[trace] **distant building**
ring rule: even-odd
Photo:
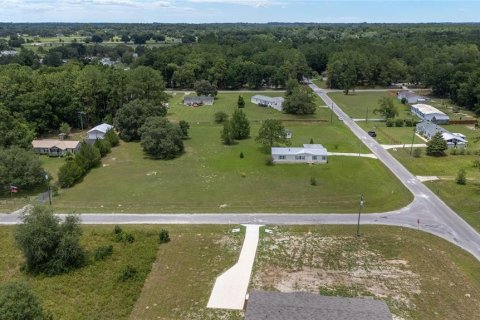
[[[282,97],[271,97],[260,95],[256,95],[252,96],[251,101],[253,104],[271,107],[279,111],[282,111],[283,109],[284,98]]]
[[[2,50],[4,51],[0,51],[0,56],[15,56],[17,55],[17,51],[13,50]]]
[[[87,132],[87,139],[91,141],[94,141],[98,139],[104,139],[104,137],[107,132],[108,131],[113,129],[113,126],[109,124],[105,123],[98,125]]]
[[[214,101],[214,97],[206,96],[185,96],[183,100],[184,105],[188,106],[201,105],[213,105]]]
[[[308,320],[392,320],[392,315],[387,305],[384,301],[367,298],[350,298],[327,296],[323,296],[316,294],[300,292],[289,293],[257,291],[251,292],[247,302],[245,320],[298,320],[296,319]]]
[[[111,58],[105,57],[100,60],[100,64],[104,65],[105,66],[112,66],[116,64],[117,64],[117,62],[110,59]]]
[[[284,131],[286,135],[286,137],[287,139],[291,139],[293,134],[291,130],[286,128]]]
[[[328,154],[327,149],[320,144],[304,144],[303,148],[297,147],[272,147],[271,152],[272,158],[274,163],[327,163],[328,159],[327,158]]]
[[[422,121],[416,125],[416,132],[430,141],[434,135],[439,132],[441,133],[443,138],[446,142],[448,147],[457,148],[463,148],[467,145],[468,141],[464,135],[460,133],[452,133],[436,124],[432,122],[428,121]]]
[[[79,149],[80,145],[80,141],[55,140],[33,140],[32,145],[34,153],[40,154],[44,154],[50,156],[63,156],[67,154],[67,152],[76,153]]]
[[[425,104],[414,104],[411,108],[411,112],[420,118],[420,119],[433,122],[439,124],[447,124],[449,121],[449,117],[443,112],[432,106]]]
[[[411,91],[405,90],[407,91],[398,91],[397,93],[397,97],[399,100],[403,100],[405,98],[407,103],[410,104],[425,102],[429,100],[427,97],[422,96],[418,95],[412,91]]]

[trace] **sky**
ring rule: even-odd
[[[333,23],[368,22],[372,23],[431,22],[480,22],[480,0],[461,1],[447,0],[413,0],[409,1],[387,0],[362,1],[358,0],[335,0],[331,1],[315,0],[84,0],[0,0],[0,22],[105,22],[148,23],[152,22],[167,23],[197,23],[242,22],[256,23],[271,22],[306,22]]]

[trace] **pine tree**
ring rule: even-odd
[[[245,106],[245,102],[243,97],[242,96],[238,96],[238,100],[237,105],[239,109],[242,108],[246,107]]]
[[[427,148],[426,151],[427,155],[434,156],[441,156],[445,155],[445,151],[448,147],[446,142],[443,138],[442,134],[438,131],[427,144]]]
[[[221,137],[223,144],[228,145],[233,145],[234,143],[234,137],[231,122],[229,121],[225,121],[227,122],[224,122],[223,128],[221,132]]]
[[[240,109],[237,109],[233,114],[232,116],[231,123],[233,134],[234,139],[235,139],[239,140],[248,138],[250,135],[250,125],[245,113]]]

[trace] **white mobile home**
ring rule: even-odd
[[[397,93],[397,97],[400,101],[401,100],[405,99],[408,104],[412,104],[422,102],[428,101],[429,99],[423,96],[420,96],[415,93],[412,91],[400,91],[398,92]]]
[[[433,122],[439,124],[446,124],[449,122],[449,118],[446,114],[432,106],[425,104],[414,104],[411,108],[411,112],[421,119],[424,120]]]
[[[283,109],[284,98],[282,97],[271,97],[260,95],[256,95],[252,96],[251,101],[252,103],[257,105],[266,106],[273,108],[279,111],[282,111]]]
[[[463,134],[457,133],[452,133],[436,124],[432,122],[428,121],[424,121],[417,124],[416,127],[416,132],[429,140],[431,140],[433,136],[437,133],[441,133],[443,138],[447,143],[448,147],[458,148],[462,148],[466,146],[468,142],[466,138]]]
[[[40,154],[44,154],[50,156],[63,156],[67,154],[67,152],[75,153],[79,150],[80,146],[80,141],[52,140],[33,140],[32,145],[34,153]]]
[[[303,148],[297,147],[272,147],[271,150],[272,158],[274,163],[327,163],[328,159],[327,158],[328,153],[326,148],[325,148],[320,144],[304,144]]]

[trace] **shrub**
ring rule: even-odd
[[[114,230],[114,234],[121,234],[123,232],[122,228],[118,225],[115,225]]]
[[[221,123],[227,121],[229,117],[225,112],[219,111],[214,114],[214,121],[217,123]]]
[[[244,157],[244,155],[242,151],[240,154],[240,158],[243,159]]]
[[[267,158],[266,156],[265,163],[268,166],[273,166],[274,164],[273,158],[270,156],[268,156]]]
[[[234,138],[234,134],[232,126],[230,121],[226,121],[223,125],[223,129],[221,132],[221,139],[224,145],[232,145],[235,143]]]
[[[83,266],[85,259],[85,254],[83,249],[80,244],[80,240],[81,231],[78,217],[70,215],[66,217],[62,224],[59,218],[53,214],[52,208],[36,206],[28,213],[21,216],[21,224],[17,226],[14,234],[17,245],[23,253],[26,259],[26,267],[27,271],[35,273],[44,273],[48,275],[54,275],[64,273],[76,268]]]
[[[458,148],[458,154],[461,155],[465,155],[465,149],[464,148],[460,148],[459,150]]]
[[[170,240],[169,234],[168,230],[164,229],[161,229],[159,235],[159,242],[160,244],[169,242]]]
[[[450,150],[450,155],[457,155],[458,153],[458,149],[454,148]]]
[[[66,163],[62,165],[59,169],[58,176],[58,181],[61,188],[68,188],[72,186],[77,182],[83,177],[84,172],[80,166],[74,161],[66,161]]]
[[[119,138],[118,136],[113,129],[109,130],[108,130],[105,135],[104,138],[106,140],[110,143],[111,147],[115,147],[119,145]]]
[[[111,245],[108,246],[101,246],[96,249],[95,254],[95,261],[98,261],[103,260],[107,257],[113,254],[113,246]]]
[[[188,138],[188,131],[190,127],[190,124],[186,121],[184,120],[180,120],[179,123],[179,127],[182,133],[184,139]]]
[[[125,282],[130,279],[134,278],[137,274],[138,273],[136,268],[130,265],[127,265],[122,271],[120,276],[119,279],[120,281]]]
[[[477,160],[474,160],[472,165],[473,165],[474,168],[479,168],[480,170],[480,161],[479,159],[475,159]]]
[[[420,158],[422,154],[422,150],[419,148],[417,148],[413,150],[413,156],[416,158]]]
[[[118,233],[114,234],[114,240],[117,242],[122,242],[124,239],[124,233],[122,232],[123,233]]]
[[[310,180],[310,185],[315,186],[317,185],[317,181],[315,177],[311,177]]]
[[[125,233],[125,237],[124,237],[126,242],[131,243],[133,243],[135,241],[135,237],[130,233]]]
[[[460,185],[466,185],[466,173],[465,169],[462,168],[458,171],[456,179],[456,183]]]
[[[405,120],[401,119],[397,119],[399,118],[395,119],[395,126],[398,127],[403,127],[404,125]]]
[[[21,319],[34,319],[36,320],[51,319],[53,318],[45,313],[37,296],[23,283],[8,282],[0,284],[0,319],[10,320]]]
[[[394,120],[389,118],[390,119],[385,120],[387,121],[385,122],[387,127],[393,127],[394,123]]]
[[[101,158],[102,157],[103,157],[107,155],[107,154],[111,152],[111,145],[109,141],[104,139],[97,139],[94,144],[95,147],[99,150]]]
[[[79,167],[83,170],[84,174],[101,163],[101,158],[100,151],[95,147],[85,142],[82,142],[81,146],[79,151],[75,157],[75,161]]]
[[[415,126],[415,121],[412,119],[405,119],[404,122],[405,122],[405,126],[407,127],[411,127]]]

